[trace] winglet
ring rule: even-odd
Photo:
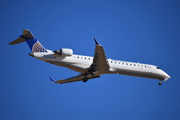
[[[55,82],[49,75],[50,80],[54,83]]]
[[[95,43],[98,45],[100,45],[100,43],[94,38]]]

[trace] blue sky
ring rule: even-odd
[[[10,120],[14,119],[23,120],[60,120],[85,120],[120,120],[118,119],[129,120],[135,119],[142,120],[157,120],[161,119],[168,120],[176,120],[180,119],[180,86],[179,76],[180,60],[180,2],[177,0],[118,0],[88,0],[84,1],[78,0],[60,0],[44,1],[2,0],[0,6],[0,14],[1,52],[1,76],[0,93],[1,97],[0,102],[0,120]],[[66,68],[55,66],[38,60],[28,55],[30,50],[26,43],[24,43],[13,46],[7,44],[20,36],[24,29],[29,29],[38,39],[42,43],[44,47],[53,50],[64,48],[71,48],[77,54],[93,56],[94,54],[95,44],[93,40],[94,36],[99,41],[104,48],[108,58],[156,65],[162,69],[170,75],[171,79],[159,86],[157,80],[118,75],[102,75],[99,79],[90,80],[86,83],[78,82],[60,85],[51,83],[48,76],[52,76],[56,80],[70,77],[79,73]]]

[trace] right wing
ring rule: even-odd
[[[82,74],[80,74],[69,78],[56,81],[55,81],[50,77],[49,77],[53,83],[57,83],[61,84],[73,82],[84,80],[83,79],[85,76]],[[87,78],[89,79],[98,78],[101,76],[97,75],[93,75],[95,76],[88,75]]]
[[[83,73],[84,75],[89,74],[93,75],[92,74],[93,70],[94,72],[98,72],[99,74],[100,75],[104,73],[107,73],[109,71],[110,67],[105,53],[104,49],[96,39],[94,37],[95,44],[96,42],[96,47],[94,52],[95,52],[93,60],[93,62],[90,66],[90,67],[86,69]]]
[[[94,39],[94,40],[96,44],[95,52],[93,62],[91,66],[94,67],[96,71],[100,71],[101,73],[106,72],[108,71],[110,67],[106,56],[105,52],[103,48],[95,38]]]
[[[96,44],[95,52],[93,60],[93,62],[88,69],[86,69],[83,73],[69,78],[56,81],[54,81],[50,76],[51,81],[54,83],[60,83],[58,84],[68,83],[72,82],[81,81],[81,80],[85,82],[89,79],[97,78],[100,77],[100,74],[105,73],[109,70],[110,67],[107,59],[106,56],[105,52],[103,48],[95,38],[94,39],[94,40]],[[96,73],[95,74],[91,73],[94,72]],[[98,72],[100,73],[96,74]]]

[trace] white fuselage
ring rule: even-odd
[[[137,63],[118,60],[107,59],[103,46],[101,46],[99,42],[94,38],[95,46],[94,57],[86,56],[79,55],[73,54],[73,50],[68,48],[62,48],[58,50],[53,51],[45,49],[39,41],[33,35],[29,30],[24,29],[22,35],[17,39],[9,43],[11,45],[15,45],[26,41],[32,52],[33,53],[29,53],[29,55],[43,61],[59,66],[66,67],[70,69],[75,71],[80,72],[80,74],[72,77],[56,81],[54,81],[50,76],[50,78],[53,83],[57,83],[61,84],[79,81],[87,82],[90,79],[98,78],[101,76],[99,75],[108,74],[118,74],[134,76],[156,79],[160,80],[159,85],[162,85],[161,81],[165,81],[169,79],[170,77],[169,75],[162,70],[157,67],[157,66],[146,64]]]
[[[164,81],[168,80],[170,77],[169,75],[162,70],[157,67],[157,66],[146,64],[131,62],[116,60],[108,59],[108,61],[110,68],[108,71],[98,71],[98,69],[96,74],[102,75],[103,74],[120,74],[125,75],[136,76],[140,77],[156,79]],[[46,52],[48,53],[35,52],[37,53],[29,53],[29,55],[46,62],[71,69],[78,72],[83,73],[84,71],[85,70],[90,67],[90,66],[93,62],[93,57],[87,56],[78,55],[74,54],[72,56],[68,56],[64,57],[57,54],[53,54],[55,53],[51,51]]]

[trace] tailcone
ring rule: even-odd
[[[29,53],[30,56],[34,57],[34,53]]]

